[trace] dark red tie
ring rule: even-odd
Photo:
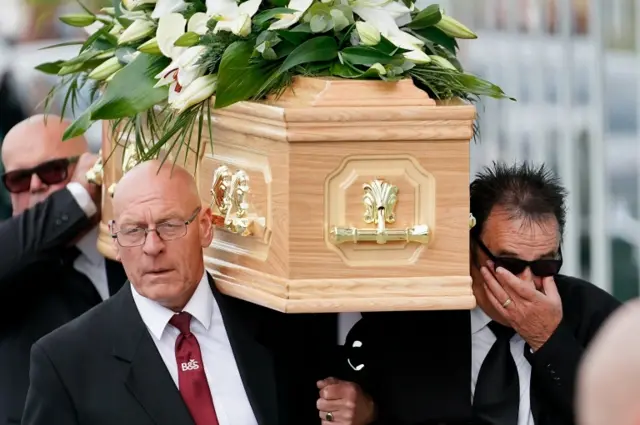
[[[179,379],[179,390],[184,401],[187,406],[196,425],[219,425],[203,365],[201,351],[197,340],[190,330],[190,324],[192,316],[188,313],[183,312],[173,316],[169,323],[180,331],[175,348]]]

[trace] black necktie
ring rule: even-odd
[[[510,350],[510,339],[515,334],[514,330],[492,321],[488,326],[497,338],[483,362],[479,372],[474,394],[473,409],[474,415],[479,424],[488,425],[517,425],[520,393],[518,371]]]

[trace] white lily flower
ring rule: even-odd
[[[403,57],[408,60],[417,64],[425,64],[431,62],[431,58],[424,51],[416,49],[417,50],[412,50],[403,54]]]
[[[207,76],[202,76],[197,79],[185,89],[177,94],[169,97],[169,102],[172,108],[176,110],[180,114],[192,106],[197,104],[211,97],[215,93],[217,82],[217,75],[205,75]]]
[[[144,4],[155,4],[157,0],[122,0],[122,3],[125,8],[130,11],[137,7],[138,7]]]
[[[206,4],[207,8],[207,14],[218,22],[214,29],[214,33],[221,31],[228,31],[234,34],[245,37],[251,33],[251,19],[258,9],[262,0],[248,0],[239,5],[236,0],[207,0]]]
[[[187,26],[187,31],[195,33],[199,35],[204,35],[208,30],[207,24],[209,20],[209,18],[206,13],[200,12],[196,12],[189,20]]]
[[[154,87],[159,87],[176,82],[182,88],[186,87],[191,84],[194,80],[204,75],[206,68],[202,66],[199,62],[203,54],[206,50],[206,46],[194,46],[184,50],[186,51],[156,76],[159,80]]]
[[[188,5],[185,1],[181,0],[157,0],[157,3],[151,15],[153,19],[159,19],[164,16],[172,13],[176,13],[185,10]]]
[[[154,23],[146,20],[136,20],[128,27],[123,31],[118,40],[118,44],[123,44],[131,42],[140,40],[154,33],[155,27]]]
[[[293,13],[283,14],[278,16],[279,20],[275,22],[270,25],[269,30],[273,30],[286,29],[297,23],[300,19],[313,3],[314,0],[290,0],[287,8],[297,11]]]
[[[379,31],[372,25],[364,21],[357,21],[356,24],[356,30],[361,42],[366,46],[374,46],[380,43],[381,39],[381,35]]]
[[[396,0],[355,0],[352,4],[353,12],[359,16],[367,23],[374,27],[386,38],[397,47],[408,50],[403,56],[407,59],[415,63],[427,63],[431,61],[428,55],[422,50],[424,43],[419,39],[401,30],[395,21],[409,14],[411,10]]]
[[[180,13],[172,13],[162,16],[159,20],[156,35],[158,46],[163,55],[168,58],[175,59],[181,55],[187,48],[182,47],[178,47],[173,44],[185,33],[185,27],[187,23],[186,19]]]

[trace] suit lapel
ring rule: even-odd
[[[121,306],[116,309],[122,313],[117,320],[120,331],[113,347],[113,355],[122,362],[125,369],[125,385],[132,395],[140,404],[157,425],[193,425],[194,423],[181,396],[137,310],[130,291],[130,285],[126,284],[123,290],[114,297]]]
[[[215,286],[213,279],[209,276],[211,288],[222,315],[224,324],[241,377],[247,395],[259,425],[269,425],[281,423],[278,413],[276,379],[274,367],[274,360],[272,352],[260,342],[260,325],[264,323],[260,319],[259,311],[262,307],[230,297],[219,292]]]
[[[110,296],[115,295],[127,280],[126,274],[120,262],[115,261],[105,258],[105,266],[107,278],[109,292]]]

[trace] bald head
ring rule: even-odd
[[[88,146],[85,138],[79,137],[62,142],[63,134],[71,123],[53,115],[35,115],[21,122],[12,128],[7,134],[2,144],[2,160],[6,172],[11,174],[11,198],[14,215],[20,214],[27,209],[44,200],[52,193],[65,187],[70,180],[75,169],[75,162],[66,160],[80,156],[88,151]],[[55,161],[53,165],[49,162],[62,159],[62,163]]]
[[[113,202],[115,221],[113,229],[117,236],[114,242],[120,259],[133,286],[139,294],[179,312],[187,303],[204,275],[203,248],[210,245],[212,238],[212,226],[209,208],[202,208],[195,180],[189,172],[179,166],[154,160],[139,164],[126,173],[116,185]]]
[[[69,126],[70,122],[54,115],[35,115],[19,123],[8,132],[2,144],[2,159],[6,170],[10,171],[14,169],[30,168],[41,163],[54,159],[73,156],[78,156],[88,151],[87,141],[82,137],[78,137],[62,142],[63,134]]]
[[[139,164],[127,172],[118,182],[114,193],[113,204],[116,217],[130,202],[156,193],[165,194],[179,202],[191,205],[198,205],[200,201],[198,189],[193,176],[186,169],[168,162],[163,163],[158,160],[150,160]]]
[[[580,425],[640,425],[640,300],[634,300],[626,304],[610,317],[601,329],[585,354],[579,371],[578,388],[578,417]]]

